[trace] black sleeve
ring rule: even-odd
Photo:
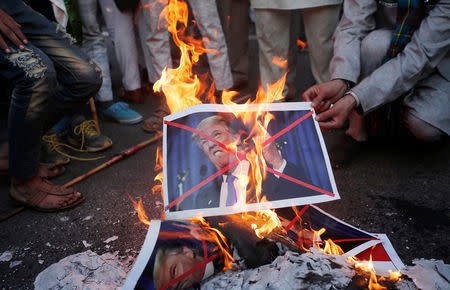
[[[272,173],[268,173],[267,178],[263,184],[263,193],[267,198],[270,201],[288,199],[301,197],[317,195],[317,192],[305,186],[284,178],[280,176],[279,178],[275,177]],[[311,180],[308,173],[302,168],[300,168],[293,164],[288,161],[282,175],[286,175],[295,179],[311,185],[314,185]]]

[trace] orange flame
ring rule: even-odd
[[[186,31],[188,24],[188,9],[186,1],[170,0],[160,17],[166,20],[168,29],[176,45],[180,50],[181,54],[179,66],[175,68],[165,68],[162,72],[161,78],[154,85],[154,91],[164,93],[169,109],[173,113],[204,102],[215,103],[214,84],[209,86],[198,76],[193,73],[192,66],[198,63],[200,55],[212,51],[205,48],[202,43],[208,39],[199,40],[187,35]],[[224,90],[222,94],[222,103],[230,107],[236,117],[241,119],[245,126],[252,129],[246,140],[242,140],[244,144],[253,144],[255,149],[246,154],[245,158],[250,162],[249,173],[241,173],[247,177],[240,180],[241,183],[250,183],[247,193],[255,194],[255,201],[264,200],[261,196],[262,181],[266,178],[266,162],[263,156],[267,146],[274,146],[274,144],[269,144],[263,147],[263,143],[270,137],[266,129],[269,123],[273,119],[273,115],[267,112],[267,106],[261,106],[260,111],[251,113],[245,112],[237,112],[232,108],[235,103],[231,100],[238,93]],[[280,80],[273,84],[267,84],[267,92],[260,87],[253,102],[247,101],[246,105],[261,103],[270,103],[274,101],[283,99],[282,93],[284,86],[286,74]],[[275,227],[280,227],[280,223],[274,212],[269,210],[260,212],[254,217],[255,223],[255,233],[260,237],[271,232]],[[156,184],[152,189],[153,193],[162,193],[162,161],[160,148],[158,148],[155,171],[159,172],[155,178]],[[278,58],[273,60],[279,65],[286,66],[288,61]],[[233,144],[225,144],[237,152],[238,143]],[[241,184],[244,189],[248,184]],[[246,201],[244,197],[239,200]]]
[[[399,270],[394,272],[390,270],[388,271],[390,276],[389,275],[389,280],[393,281],[397,281],[400,280],[400,279],[402,275]]]
[[[307,45],[307,43],[302,41],[303,40],[297,39],[297,44],[301,49],[302,52],[306,47]]]
[[[156,175],[154,179],[155,183],[152,189],[152,194],[156,194],[160,193],[161,194],[161,198],[163,198],[162,184],[163,182],[163,175],[162,168],[163,162],[161,146],[158,146],[156,152],[156,159],[154,171]]]
[[[242,221],[246,223],[251,225],[251,227],[255,232],[256,236],[261,239],[270,234],[273,230],[277,228],[281,230],[282,228],[282,224],[274,210],[261,210],[256,212],[246,213],[242,213],[241,216]]]
[[[150,225],[150,222],[147,216],[143,207],[142,199],[140,197],[138,202],[136,201],[129,195],[129,197],[133,204],[135,210],[138,214],[138,217],[141,222],[148,226]]]
[[[344,253],[341,247],[334,243],[331,239],[327,239],[327,240],[323,242],[319,241],[320,236],[327,230],[324,228],[322,228],[318,231],[312,230],[314,233],[313,242],[316,248],[326,254],[337,255],[343,255]],[[320,244],[324,244],[321,248]]]
[[[232,268],[231,262],[235,261],[230,253],[229,245],[226,243],[226,239],[220,231],[212,227],[207,223],[205,219],[200,217],[201,218],[191,219],[191,221],[198,224],[205,230],[205,234],[201,236],[201,239],[207,240],[214,243],[218,247],[214,250],[221,252],[224,260],[224,271]]]
[[[370,256],[369,261],[360,261],[355,257],[351,257],[347,258],[347,261],[355,265],[355,269],[357,269],[361,270],[370,274],[370,278],[369,282],[368,289],[373,290],[383,290],[388,288],[384,286],[383,286],[378,283],[376,272],[373,266],[372,258],[372,254],[370,254]],[[402,275],[399,271],[393,272],[389,269],[389,273],[390,275],[389,280],[394,282],[399,280],[400,279]],[[386,279],[385,277],[381,276],[379,280],[380,281],[385,281]],[[373,249],[376,245],[375,245],[371,248]]]
[[[171,113],[196,105],[201,104],[200,96],[204,93],[207,87],[201,83],[197,75],[194,75],[192,71],[192,65],[198,62],[200,55],[211,50],[204,48],[202,40],[198,40],[186,35],[185,33],[188,23],[188,7],[185,1],[170,0],[161,17],[166,17],[169,31],[176,45],[180,50],[181,54],[179,66],[175,69],[169,68],[165,68],[162,72],[162,76],[154,85],[154,91],[159,92],[163,92],[166,97],[167,103],[170,109]],[[207,97],[210,101],[214,99],[211,90]]]
[[[272,59],[272,63],[273,63],[279,67],[283,69],[287,68],[287,59],[284,59],[280,57],[276,56]]]

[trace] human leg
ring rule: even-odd
[[[445,134],[440,130],[434,126],[415,116],[411,110],[407,110],[404,114],[403,119],[405,125],[412,134],[418,139],[424,141],[439,141]]]
[[[0,51],[0,74],[13,83],[15,87],[11,99],[8,124],[9,138],[9,171],[12,177],[10,196],[21,203],[39,210],[52,211],[73,207],[82,202],[85,198],[79,193],[72,189],[58,187],[42,179],[42,177],[48,178],[65,172],[63,167],[53,167],[39,166],[40,139],[42,114],[42,108],[46,105],[51,87],[55,82],[55,74],[51,62],[36,48],[29,44],[24,52],[14,50],[9,56]]]
[[[291,12],[287,10],[259,9],[254,9],[255,15],[256,34],[257,36],[259,48],[259,59],[260,79],[262,87],[267,91],[267,84],[272,84],[279,80],[283,77],[287,70],[286,66],[281,66],[277,65],[272,62],[275,57],[278,57],[284,60],[287,60],[288,56],[290,32],[289,33],[290,18]],[[285,86],[284,96],[287,90]]]
[[[136,39],[133,20],[133,12],[129,11],[121,12],[116,6],[113,0],[99,0],[102,13],[111,36],[113,40],[116,54],[122,76],[122,83],[126,91],[136,91],[141,89],[141,79],[139,71],[138,58],[138,53],[136,45]]]
[[[109,102],[113,100],[113,97],[111,81],[109,65],[105,40],[101,30],[98,15],[98,2],[90,0],[78,0],[79,11],[82,25],[83,39],[82,47],[84,52],[94,60],[96,61],[102,71],[102,85],[96,96],[96,100],[100,102]]]
[[[366,77],[382,64],[383,59],[385,56],[389,46],[392,33],[390,30],[382,29],[370,32],[361,42],[361,78]],[[366,129],[364,117],[355,110],[353,110],[349,117],[349,127],[345,133],[350,136],[358,142],[366,141],[368,137],[367,129]]]
[[[406,109],[403,118],[404,123],[407,129],[411,131],[418,139],[425,141],[435,141],[440,139],[444,136],[450,134],[450,82],[445,78],[436,70],[432,74],[418,83],[410,94],[405,97],[404,102]]]
[[[147,0],[143,0],[142,3],[143,8],[139,17],[140,19],[139,34],[142,44],[143,42],[142,50],[149,52],[151,59],[148,63],[152,65],[152,68],[148,68],[149,74],[150,82],[154,83],[161,78],[161,74],[164,68],[168,67],[172,67],[172,60],[170,51],[169,34],[167,28],[167,24],[164,18],[160,18],[161,14],[168,3],[168,1]]]
[[[194,17],[197,21],[197,25],[202,37],[210,41],[204,41],[205,48],[213,50],[213,52],[207,52],[207,55],[211,73],[215,81],[215,86],[217,90],[222,90],[231,88],[233,84],[226,42],[220,21],[215,1],[188,0],[189,4],[190,4],[194,14]]]
[[[90,95],[96,94],[101,84],[100,74],[94,63],[90,63],[87,57],[71,44],[72,39],[62,30],[19,0],[0,2],[0,8],[8,14],[21,25],[21,29],[28,38],[29,43],[24,51],[16,50],[6,56],[3,52],[0,56],[0,73],[14,84],[15,88],[13,93],[9,116],[10,148],[10,160],[12,180],[12,187],[9,195],[14,199],[28,206],[43,210],[57,210],[75,206],[84,200],[83,196],[74,190],[61,188],[42,179],[38,175],[38,162],[40,143],[40,133],[49,129],[55,121],[84,103]]]
[[[328,6],[324,6],[302,9],[302,17],[304,22],[305,32],[309,48],[309,53],[311,65],[311,71],[318,84],[330,80],[329,69],[329,64],[333,55],[333,45],[332,36],[338,24],[341,5],[330,5]]]
[[[233,79],[233,87],[239,88],[239,87],[248,83],[248,67],[249,63],[248,48],[249,42],[248,38],[249,30],[249,10],[250,4],[248,0],[224,0],[220,1],[217,1],[218,10],[223,30],[226,40],[230,66]]]

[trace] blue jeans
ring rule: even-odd
[[[109,65],[105,35],[102,34],[98,10],[99,5],[105,18],[110,16],[108,15],[113,13],[108,11],[104,0],[78,0],[79,11],[82,23],[83,39],[82,47],[84,52],[93,59],[94,59],[102,70],[102,77],[103,81],[102,86],[97,95],[95,100],[102,102],[111,101],[113,100],[113,96]]]
[[[14,85],[9,112],[8,126],[9,142],[9,170],[11,175],[17,179],[24,180],[34,177],[38,174],[41,135],[52,127],[62,117],[75,111],[91,97],[95,95],[101,86],[101,71],[94,62],[74,45],[71,37],[65,31],[55,24],[48,21],[45,17],[31,9],[20,0],[1,0],[0,8],[8,14],[21,25],[21,29],[28,39],[25,51],[21,51],[10,42],[6,40],[12,51],[9,55],[0,50],[0,75],[5,78]]]

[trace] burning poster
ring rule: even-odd
[[[388,270],[399,271],[404,267],[385,235],[376,235],[365,232],[344,223],[313,206],[305,206],[301,208],[287,208],[263,211],[178,221],[168,221],[152,220],[141,252],[127,278],[124,289],[183,289],[198,285],[229,269],[236,271],[261,267],[269,264],[287,253],[310,253],[330,254],[330,258],[340,256],[339,260],[343,269],[351,269],[370,259],[377,274],[388,274]],[[298,283],[298,277],[286,278]],[[304,257],[306,261],[313,256],[309,255]],[[303,259],[301,255],[295,259]],[[328,268],[323,265],[318,268]]]
[[[221,105],[213,104],[198,105],[175,113],[164,118],[163,161],[163,193],[166,219],[192,218],[199,215],[204,216],[222,215],[255,210],[301,205],[329,201],[339,198],[327,153],[321,133],[309,103],[276,103],[270,104]]]

